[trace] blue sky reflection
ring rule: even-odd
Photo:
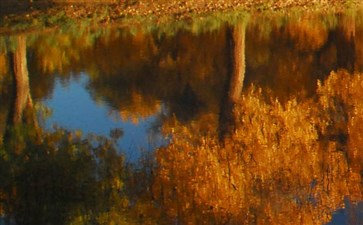
[[[140,118],[138,124],[135,124],[130,121],[122,121],[117,112],[109,107],[105,102],[99,101],[95,102],[87,89],[88,78],[86,74],[79,74],[81,76],[73,77],[66,83],[57,78],[53,92],[50,97],[42,102],[44,104],[52,110],[52,114],[45,122],[45,128],[50,129],[55,125],[70,130],[81,130],[83,134],[91,133],[105,136],[109,136],[111,130],[116,129],[122,129],[123,135],[118,142],[118,146],[125,155],[128,161],[135,162],[140,155],[141,151],[150,151],[166,143],[165,139],[159,131],[155,131],[152,127],[157,121],[159,116],[163,113],[163,109],[152,116],[145,118]]]

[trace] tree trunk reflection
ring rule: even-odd
[[[225,95],[222,100],[221,105],[219,123],[219,132],[220,140],[222,140],[231,133],[233,132],[235,124],[236,118],[234,114],[234,108],[236,104],[240,98],[243,87],[243,85],[245,74],[245,45],[246,21],[241,21],[234,27],[227,30],[227,51],[231,58],[228,61],[232,64],[227,66],[231,69],[229,69],[228,73],[226,86]]]
[[[15,89],[16,87],[15,93],[16,93],[15,97],[14,108],[13,119],[13,123],[16,124],[20,123],[23,118],[24,111],[27,107],[32,108],[32,101],[30,93],[29,82],[29,77],[27,65],[26,52],[26,37],[22,36],[18,36],[16,39],[17,47],[14,53],[13,60],[14,71]]]

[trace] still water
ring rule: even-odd
[[[363,224],[362,180],[363,168],[363,21],[362,12],[348,12],[340,14],[249,15],[235,16],[230,21],[219,18],[206,18],[176,26],[154,28],[146,27],[90,29],[85,27],[74,30],[11,35],[0,37],[0,224],[330,224]]]

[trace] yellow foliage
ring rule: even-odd
[[[363,118],[362,108],[363,101],[362,97],[363,88],[361,74],[351,75],[342,71],[337,73],[332,73],[324,83],[318,85],[318,98],[300,101],[293,99],[283,104],[276,100],[265,100],[260,90],[253,87],[242,97],[235,109],[237,117],[235,132],[221,144],[215,130],[204,126],[199,126],[197,121],[187,125],[175,123],[172,131],[173,141],[169,146],[158,150],[156,154],[159,167],[154,188],[156,195],[165,206],[168,214],[186,224],[208,224],[212,223],[247,224],[320,224],[330,220],[331,210],[342,207],[343,195],[358,200],[362,198],[362,192],[360,171],[363,164],[361,147],[363,141],[359,124]],[[347,106],[344,111],[348,112],[347,129],[349,140],[344,150],[347,154],[339,150],[344,144],[341,140],[332,138],[333,134],[338,135],[331,125],[337,116],[343,111],[339,108],[342,104]],[[333,103],[341,101],[338,105]]]
[[[302,21],[300,20],[295,23],[289,23],[286,28],[286,32],[288,35],[296,44],[297,49],[302,50],[316,50],[322,47],[327,40],[328,36],[328,33],[322,21],[318,20],[313,23],[308,19],[302,19]]]
[[[162,106],[160,101],[156,101],[152,99],[149,99],[148,96],[143,95],[134,90],[133,90],[130,101],[132,102],[131,106],[126,108],[121,106],[120,107],[120,116],[123,121],[130,121],[135,124],[139,123],[140,119],[145,119],[155,114],[161,110],[161,106]]]

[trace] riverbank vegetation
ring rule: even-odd
[[[318,10],[323,12],[330,11],[340,11],[361,5],[361,1],[357,0],[318,0],[314,1],[306,0],[296,0],[292,1],[286,0],[263,0],[259,1],[251,0],[197,1],[190,0],[176,1],[169,1],[161,0],[157,1],[147,0],[126,0],[122,1],[108,0],[93,0],[77,1],[59,0],[49,1],[45,0],[17,1],[12,1],[8,0],[1,3],[0,16],[0,33],[38,29],[61,27],[68,27],[72,25],[86,24],[87,26],[94,25],[117,24],[125,26],[149,23],[158,25],[165,24],[177,21],[184,21],[197,18],[202,18],[215,14],[222,14],[227,17],[232,14],[245,13],[273,12],[312,11]]]
[[[165,36],[142,30],[104,29],[96,32],[88,28],[67,33],[57,32],[21,35],[0,39],[0,90],[1,95],[0,119],[1,123],[0,164],[0,216],[18,224],[240,224],[321,224],[329,221],[334,210],[345,207],[350,224],[361,224],[358,201],[362,199],[362,156],[363,78],[362,69],[362,14],[324,16],[320,13],[310,16],[311,21],[300,15],[283,23],[283,17],[244,17],[234,26],[225,26],[217,30],[219,20],[184,20],[176,24],[188,24],[187,35]],[[167,146],[159,148],[136,168],[129,165],[110,140],[59,129],[48,131],[42,129],[35,117],[37,107],[34,100],[44,99],[51,94],[56,73],[64,80],[86,71],[90,80],[89,87],[95,99],[107,99],[110,106],[119,112],[121,119],[137,122],[134,118],[147,118],[165,106],[174,118],[162,118],[165,135],[172,135],[172,142]],[[244,71],[247,66],[254,79],[253,84],[240,72],[240,79],[228,79],[239,75],[233,71]],[[216,66],[218,61],[223,61],[228,53],[245,65],[232,62]],[[230,80],[242,81],[243,90],[233,91],[234,84]],[[230,118],[229,122],[220,118],[223,110]],[[226,15],[238,15],[231,13],[218,13],[222,19]],[[221,94],[226,94],[227,101],[221,101]],[[169,28],[160,28],[164,35]],[[221,127],[227,130],[220,136]],[[48,27],[58,25],[57,20]],[[330,73],[338,68],[346,69]],[[234,68],[224,68],[225,64]],[[270,83],[264,82],[267,76]]]

